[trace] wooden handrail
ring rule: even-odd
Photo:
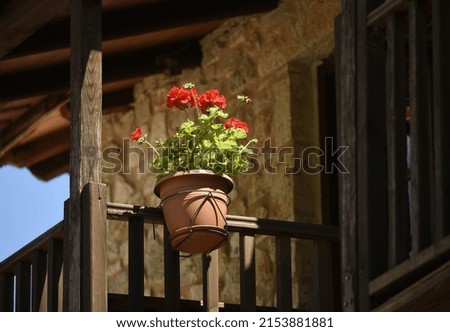
[[[48,244],[51,239],[63,239],[63,222],[61,221],[32,241],[20,249],[0,263],[0,273],[8,273],[14,272],[14,269],[17,263],[21,261],[31,262],[32,258],[31,255],[35,250],[42,249],[47,249]]]
[[[277,220],[262,218],[228,215],[227,218],[227,229],[232,232],[249,232],[262,235],[287,235],[293,238],[298,238],[315,240],[324,239],[334,241],[338,241],[339,237],[339,230],[337,226],[314,224],[312,219],[307,219],[299,221],[293,221]],[[107,203],[107,210],[108,219],[124,221],[128,221],[130,217],[142,218],[145,223],[164,224],[162,209],[134,205],[111,203]]]

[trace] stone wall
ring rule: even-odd
[[[104,174],[103,181],[108,184],[109,201],[156,206],[160,203],[153,193],[155,177],[141,169],[145,165],[134,144],[124,140],[134,128],[139,127],[149,134],[150,141],[168,137],[184,119],[182,112],[168,111],[165,105],[166,93],[175,84],[194,82],[199,92],[216,88],[227,97],[230,105],[237,94],[247,94],[254,102],[241,111],[240,118],[248,122],[250,130],[249,136],[258,138],[260,151],[258,157],[260,168],[256,174],[234,177],[236,187],[231,196],[230,214],[289,220],[306,220],[312,222],[321,222],[320,177],[302,172],[286,175],[286,168],[297,166],[293,161],[292,151],[297,158],[307,146],[319,146],[316,68],[321,62],[332,54],[334,48],[333,27],[335,17],[340,13],[340,0],[283,0],[277,9],[267,14],[235,18],[226,22],[202,40],[203,58],[201,67],[184,71],[178,76],[155,75],[145,79],[135,87],[135,102],[128,113],[104,116],[103,143],[105,147],[121,147],[121,157],[127,156],[121,171],[115,174]],[[108,239],[109,287],[111,292],[127,292],[127,225],[110,222]],[[295,305],[305,310],[311,309],[313,291],[311,245],[308,241],[294,241],[293,276],[296,281],[293,291]],[[275,305],[275,289],[274,242],[268,237],[257,237],[256,269],[258,285],[263,287],[257,291],[257,304],[262,305]],[[225,247],[220,250],[220,301],[239,303],[239,256],[237,235],[232,235]],[[146,230],[146,258],[148,262],[145,274],[146,295],[164,296],[162,250],[162,227],[153,228],[149,226]],[[195,255],[181,260],[182,294],[184,298],[201,299],[201,256]],[[282,153],[274,153],[283,147]]]

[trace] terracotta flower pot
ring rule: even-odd
[[[227,239],[226,220],[227,210],[230,200],[227,195],[233,188],[233,181],[227,175],[218,175],[208,171],[197,170],[186,172],[180,172],[166,177],[158,181],[155,186],[154,192],[161,200],[166,225],[169,231],[172,247],[180,251],[191,253],[207,253],[222,246]]]

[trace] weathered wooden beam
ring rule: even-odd
[[[0,16],[0,58],[9,53],[36,31],[53,18],[55,14],[67,11],[69,0],[15,0],[9,2],[3,10],[3,15]]]
[[[82,310],[92,312],[107,312],[107,281],[106,270],[107,266],[106,247],[106,184],[88,182],[83,189],[82,194],[82,264]]]
[[[103,81],[105,84],[132,78],[141,78],[150,75],[162,72],[169,69],[176,70],[200,65],[201,59],[201,50],[198,40],[193,40],[186,43],[179,43],[152,48],[131,52],[124,52],[120,54],[108,56],[103,59]],[[0,89],[0,102],[3,102],[33,96],[66,91],[69,89],[70,77],[70,68],[69,63],[54,65],[54,66],[0,76],[0,79],[9,83]],[[173,64],[172,68],[167,67],[165,60],[169,60]]]
[[[69,150],[67,150],[55,156],[31,166],[29,169],[33,175],[42,180],[46,181],[66,172],[69,172]]]
[[[10,163],[20,167],[26,166],[29,167],[54,157],[68,150],[69,148],[69,125],[67,128],[63,128],[54,132],[52,132],[40,138],[27,143],[9,151],[4,158]],[[67,166],[69,160],[67,158]]]
[[[89,182],[100,183],[101,145],[102,74],[101,33],[101,19],[102,13],[101,0],[72,0],[71,5],[71,68],[70,87],[71,91],[70,186],[69,218],[65,218],[64,233],[64,300],[64,311],[78,311],[82,310],[81,295],[82,280],[81,269],[81,239],[82,229],[81,192],[83,187]]]
[[[25,137],[35,130],[38,125],[50,115],[52,111],[58,108],[62,105],[67,102],[68,98],[66,93],[62,93],[60,94],[53,94],[49,96],[18,118],[15,122],[10,124],[2,133],[0,140],[0,159]]]
[[[265,12],[275,9],[278,4],[279,0],[231,0],[218,2],[213,6],[206,0],[196,1],[195,6],[188,2],[169,0],[171,1],[154,2],[130,8],[122,8],[116,11],[104,12],[103,17],[103,40],[108,41],[120,38],[181,27],[194,24],[225,19],[237,16]],[[69,47],[70,24],[68,19],[50,23],[46,25],[8,55],[8,57],[16,57]],[[207,12],[199,10],[199,8],[208,8]]]

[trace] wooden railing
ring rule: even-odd
[[[144,296],[144,264],[152,262],[144,262],[144,224],[164,225],[162,209],[111,203],[107,203],[107,218],[112,222],[127,222],[129,231],[128,247],[129,255],[129,293],[125,295],[108,294],[108,310],[133,311],[156,310],[177,311],[188,310],[211,311],[227,310],[240,311],[275,310],[289,311],[293,309],[292,303],[291,238],[310,239],[314,242],[314,310],[329,311],[338,310],[340,291],[338,286],[339,262],[332,259],[332,246],[338,244],[338,228],[334,227],[300,222],[272,220],[247,217],[227,216],[228,231],[239,233],[240,268],[240,304],[219,303],[218,258],[218,250],[203,256],[203,301],[185,300],[180,298],[180,253],[170,248],[166,229],[164,244],[164,264],[165,298],[152,298]],[[63,221],[8,258],[0,263],[0,311],[61,311],[63,306],[61,279],[63,260]],[[258,235],[274,236],[276,244],[276,274],[277,306],[273,308],[256,306],[256,293],[264,290],[256,290],[255,247],[255,237]],[[91,234],[91,238],[95,240],[95,234]],[[94,291],[90,296],[97,296]],[[103,267],[105,275],[107,267]]]
[[[336,310],[336,300],[340,294],[340,290],[333,286],[338,278],[337,274],[339,262],[332,259],[331,249],[332,243],[338,243],[338,228],[334,227],[300,222],[273,220],[257,218],[236,216],[227,216],[227,228],[229,232],[239,232],[240,272],[240,303],[239,310],[246,311],[257,311],[256,299],[255,235],[275,236],[276,270],[277,307],[272,309],[284,311],[292,310],[291,238],[308,239],[314,241],[315,281],[315,292],[314,309],[318,311],[327,311]],[[144,289],[142,279],[144,264],[143,251],[144,223],[163,224],[162,209],[108,203],[108,219],[128,222],[129,228],[129,304],[131,310],[143,310]],[[180,309],[180,288],[179,253],[171,248],[167,239],[169,234],[165,231],[164,252],[165,298],[166,310],[175,311]],[[218,250],[203,256],[204,286],[203,298],[204,310],[218,310],[219,306],[218,291]]]
[[[450,34],[450,2],[446,0],[349,0],[344,2],[342,15],[337,19],[336,34],[336,61],[339,131],[339,145],[348,146],[348,152],[341,160],[350,172],[340,175],[340,202],[342,253],[343,301],[348,311],[366,311],[385,307],[393,310],[394,306],[382,306],[386,301],[390,301],[399,294],[414,291],[416,295],[430,293],[428,289],[414,284],[434,273],[450,258],[450,156],[447,145],[450,140],[449,122],[450,64],[450,45],[448,41]],[[447,280],[441,272],[434,285],[436,289]],[[403,304],[409,302],[424,302],[415,297],[404,296]],[[398,304],[397,309],[406,309]]]
[[[62,292],[60,286],[60,281],[62,272],[63,256],[63,222],[60,222],[24,247],[0,263],[0,312],[5,311],[62,311]]]

